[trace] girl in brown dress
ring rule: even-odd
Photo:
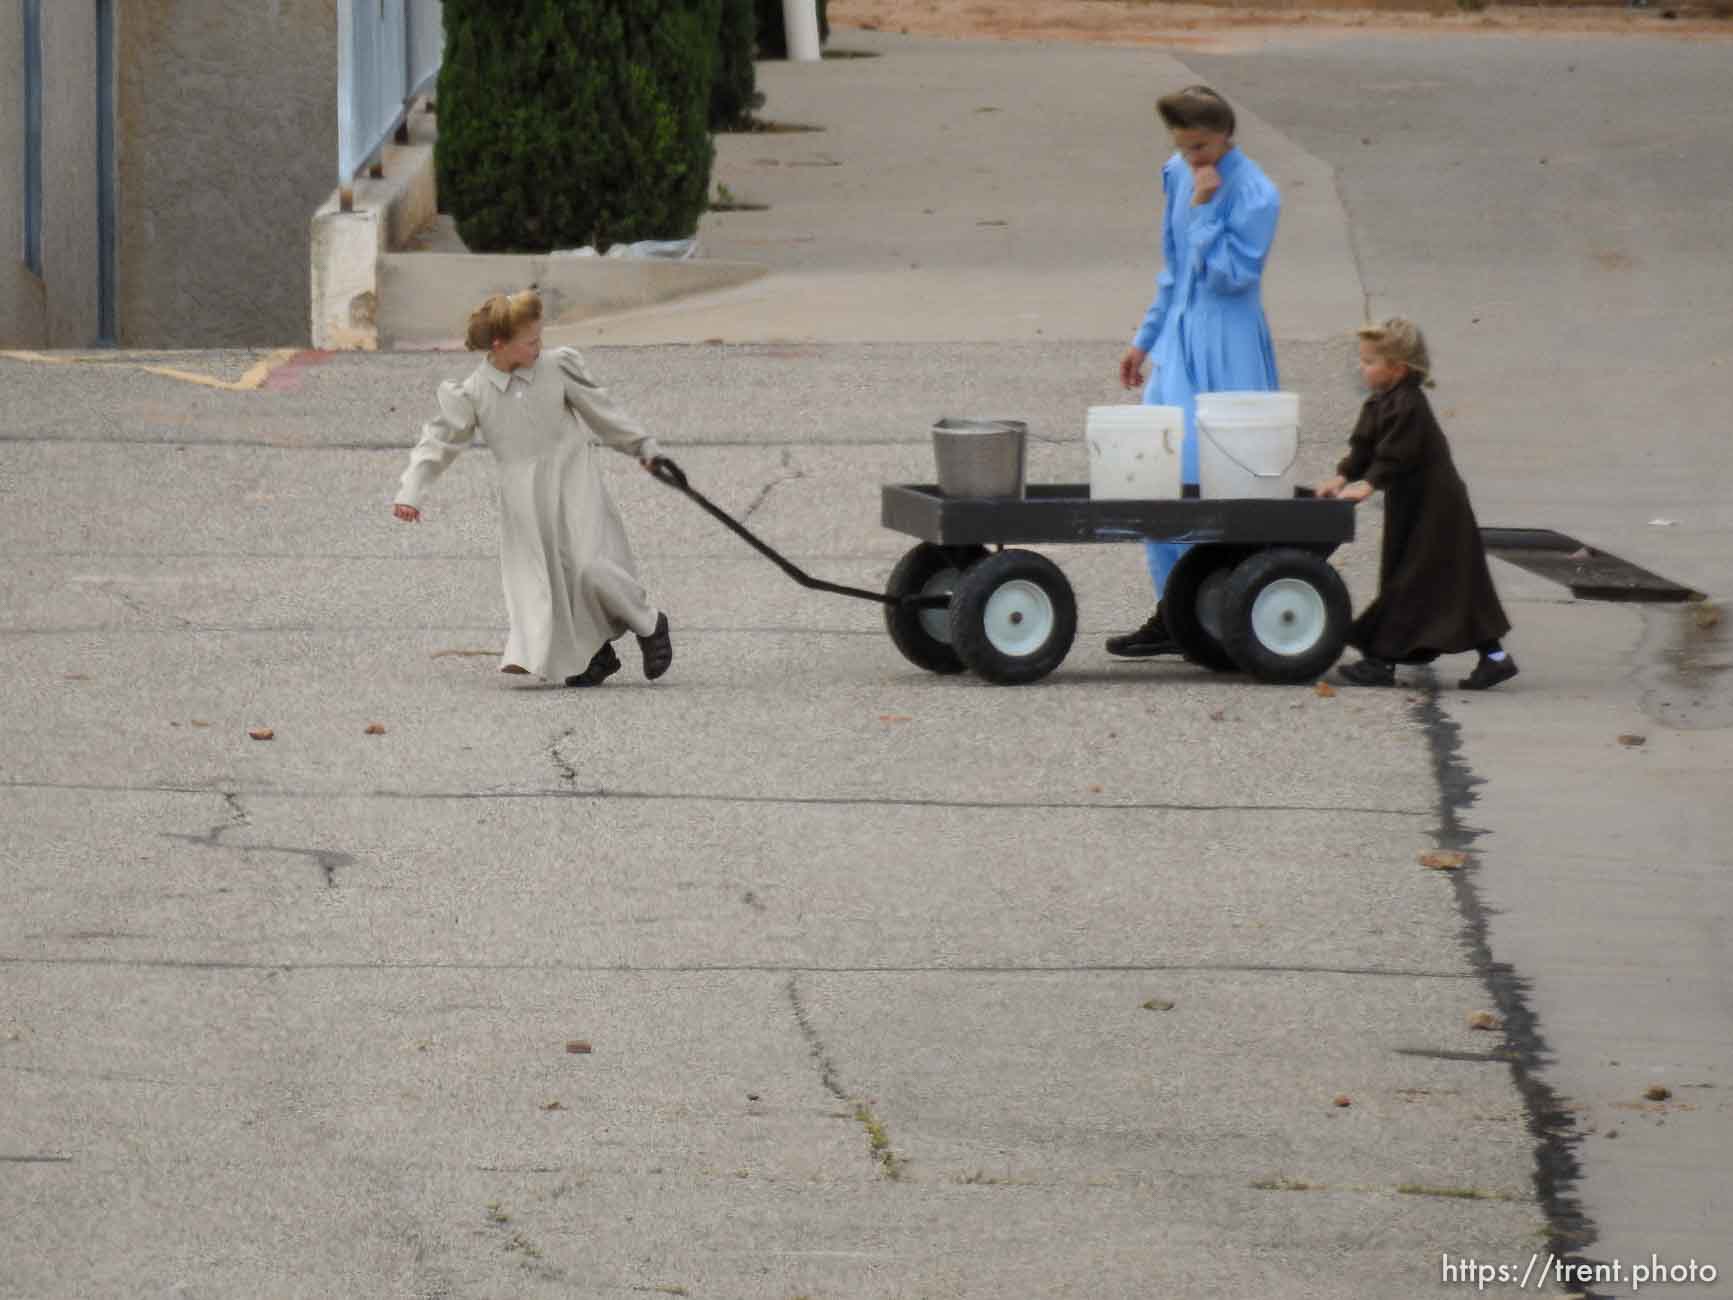
[[[1396,664],[1428,663],[1440,655],[1477,650],[1480,662],[1458,686],[1466,690],[1486,690],[1517,675],[1517,665],[1499,641],[1511,628],[1495,589],[1468,493],[1422,387],[1428,380],[1430,361],[1424,338],[1413,322],[1395,318],[1359,330],[1360,372],[1370,392],[1336,476],[1317,485],[1317,495],[1359,502],[1381,489],[1387,498],[1378,595],[1353,624],[1348,640],[1364,657],[1337,670],[1341,679],[1353,685],[1393,686]]]

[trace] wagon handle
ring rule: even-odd
[[[684,494],[776,565],[795,582],[806,588],[870,601],[894,607],[913,605],[919,608],[939,608],[949,605],[949,596],[892,596],[885,593],[837,584],[812,577],[771,547],[738,521],[690,485],[686,475],[674,461],[665,456],[657,456],[650,463],[650,471],[654,477]]]

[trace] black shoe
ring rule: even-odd
[[[1461,690],[1487,690],[1516,676],[1519,670],[1513,658],[1507,653],[1503,659],[1497,661],[1483,655],[1468,677],[1459,680],[1458,685]]]
[[[637,637],[642,655],[644,676],[649,680],[654,680],[665,674],[671,665],[673,656],[669,624],[666,614],[662,612],[650,637]]]
[[[1339,678],[1348,684],[1371,687],[1390,687],[1395,685],[1395,666],[1390,662],[1370,657],[1363,657],[1358,661],[1340,666],[1337,670]]]
[[[1156,611],[1137,631],[1108,638],[1105,643],[1106,650],[1114,656],[1132,658],[1183,654],[1181,648],[1168,633],[1159,604]]]
[[[595,654],[586,670],[582,673],[565,679],[565,686],[573,688],[600,686],[608,678],[621,670],[622,665],[611,643],[605,643]]]

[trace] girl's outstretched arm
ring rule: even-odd
[[[419,519],[419,499],[425,491],[473,439],[477,421],[475,406],[462,385],[448,381],[440,385],[437,396],[439,413],[424,425],[421,436],[411,453],[409,466],[402,476],[394,507],[397,517],[413,523]],[[408,516],[402,512],[406,507],[411,512]]]
[[[661,454],[659,445],[638,421],[617,404],[605,388],[592,378],[576,348],[559,348],[555,355],[564,386],[566,401],[607,446],[635,457],[645,464]]]

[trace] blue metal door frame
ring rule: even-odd
[[[96,0],[97,67],[98,267],[98,344],[111,346],[118,343],[118,204],[116,160],[116,97],[115,0]]]
[[[42,231],[43,223],[42,67],[41,0],[23,0],[24,126],[25,135],[23,192],[24,198],[24,236],[23,259],[25,266],[39,278],[43,275]]]

